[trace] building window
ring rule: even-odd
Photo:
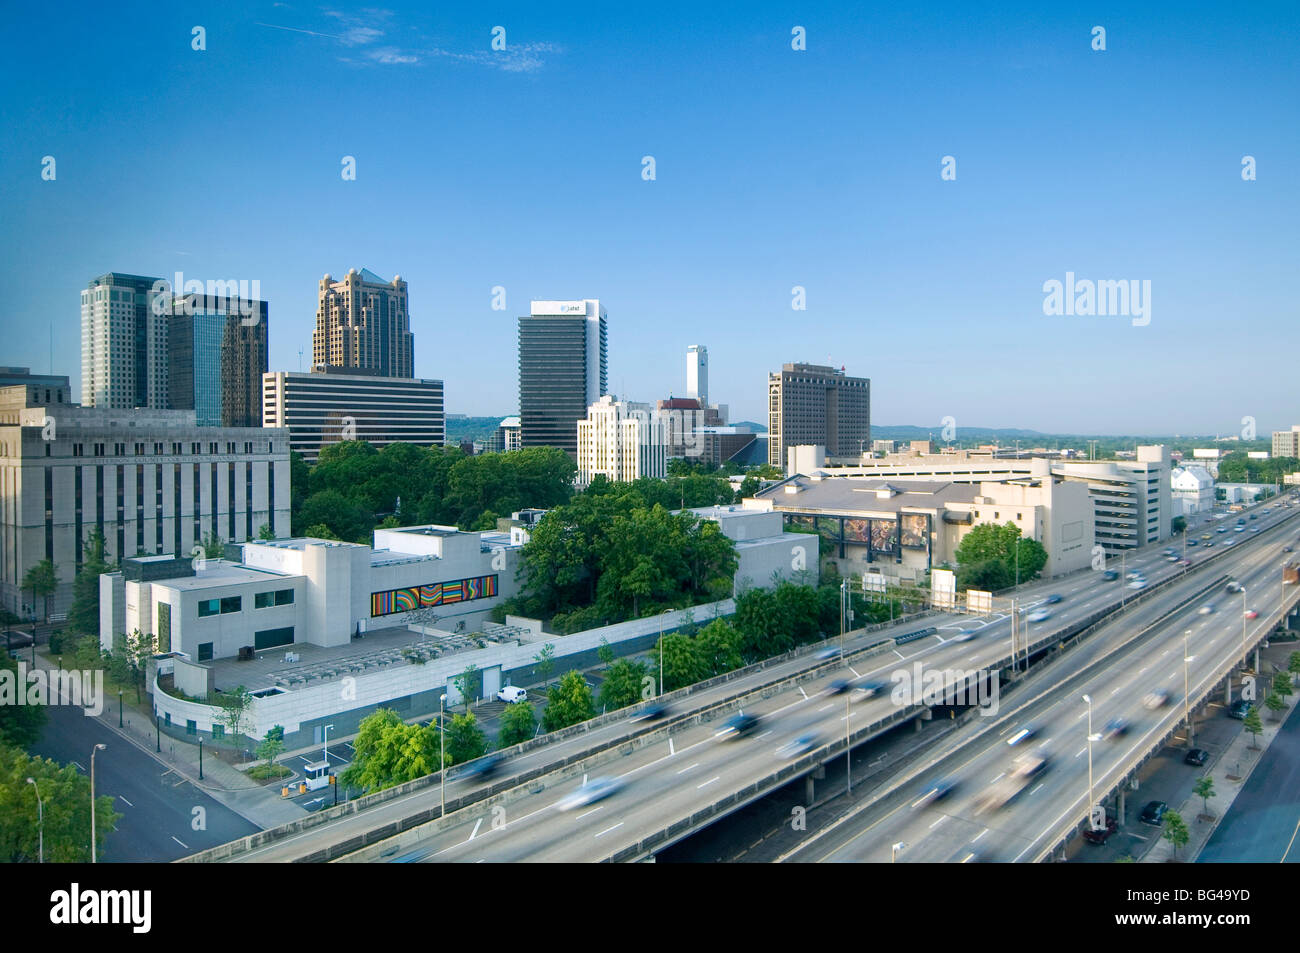
[[[260,650],[293,644],[294,640],[294,628],[290,626],[276,629],[259,631],[255,633],[254,648]]]
[[[187,720],[186,725],[186,735],[193,735],[197,734],[196,720]]]
[[[219,723],[214,723],[212,727],[212,736],[214,740],[220,740],[224,738],[225,732],[225,726]]]
[[[210,661],[213,657],[214,643],[209,642],[205,643],[200,643],[198,646],[197,661]]]
[[[198,614],[200,618],[218,615],[221,610],[221,599],[209,599],[198,602]]]
[[[294,604],[294,589],[285,589],[284,590],[268,591],[255,594],[255,608],[265,608],[275,606]]]
[[[238,596],[231,596],[220,599],[220,610],[221,614],[227,614],[241,611],[242,605],[242,597]]]

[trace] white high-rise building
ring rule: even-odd
[[[577,451],[578,483],[588,485],[594,476],[602,474],[612,481],[629,482],[641,477],[665,477],[667,464],[667,436],[661,415],[648,404],[617,400],[611,395],[606,395],[589,407],[587,419],[577,421]]]
[[[108,273],[90,281],[81,293],[82,369],[81,401],[84,406],[123,409],[145,408],[164,409],[168,407],[168,318],[165,309],[154,307],[153,302],[164,282],[156,278],[116,273]]]
[[[697,399],[702,406],[708,406],[708,360],[707,347],[700,345],[689,345],[687,351],[687,397]]]

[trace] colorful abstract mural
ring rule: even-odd
[[[497,575],[492,575],[451,582],[434,583],[408,588],[372,593],[371,616],[383,616],[423,608],[493,597],[497,595]]]

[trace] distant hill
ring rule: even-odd
[[[914,440],[933,439],[937,441],[942,439],[943,423],[927,427],[908,425],[880,426],[872,424],[871,435],[873,439]],[[957,428],[959,440],[966,441],[977,439],[1020,440],[1028,439],[1040,440],[1053,435],[1031,430],[1007,428],[985,428],[961,426]]]
[[[746,428],[756,433],[765,433],[769,430],[767,426],[756,422],[747,421],[739,421],[731,423],[728,425],[742,428]]]
[[[488,439],[496,430],[504,416],[496,417],[455,417],[449,416],[446,422],[446,442],[450,445],[458,444],[463,441],[484,440]]]

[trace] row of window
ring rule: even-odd
[[[200,618],[242,611],[242,596],[229,596],[227,597],[203,600],[198,603],[198,614]],[[256,609],[294,604],[294,589],[277,590],[261,592],[254,595],[254,605]]]
[[[93,443],[91,447],[93,456],[106,456],[107,443]],[[194,455],[204,454],[202,442],[190,442],[189,454]],[[127,443],[113,443],[113,456],[125,456]],[[180,442],[171,442],[170,455],[182,455],[184,445]],[[81,443],[74,443],[72,456],[77,457],[85,456],[85,445]],[[234,455],[237,451],[238,442],[228,441],[225,445],[225,454]],[[138,441],[134,446],[134,455],[143,456],[146,452],[146,444]],[[160,456],[164,454],[165,443],[153,442],[153,455]],[[254,441],[244,441],[243,446],[243,454],[250,455],[254,453]],[[220,443],[209,441],[207,454],[218,455]],[[257,451],[268,453],[272,452],[271,444],[267,442],[265,450]]]

